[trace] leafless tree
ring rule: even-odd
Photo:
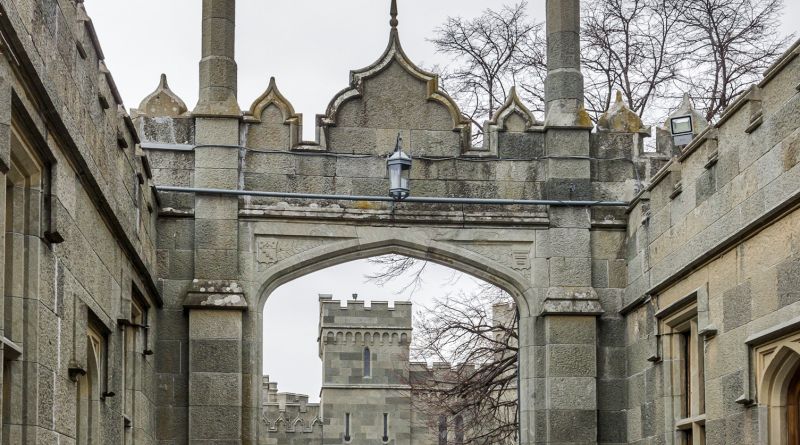
[[[519,412],[517,386],[518,334],[516,314],[497,321],[495,311],[510,304],[510,297],[500,289],[487,284],[473,294],[436,300],[432,307],[424,308],[415,314],[414,359],[447,363],[446,367],[435,367],[420,378],[419,374],[411,382],[415,407],[434,422],[442,416],[453,419],[457,416],[461,417],[462,424],[467,426],[456,441],[465,444],[496,444],[517,443]]]
[[[542,85],[529,80],[544,72],[544,42],[542,36],[542,24],[530,20],[526,13],[528,6],[526,0],[516,4],[495,9],[487,9],[479,17],[472,19],[450,17],[442,26],[435,30],[435,36],[430,40],[438,52],[451,58],[453,62],[443,67],[443,87],[457,102],[467,117],[472,121],[476,137],[481,135],[483,121],[491,116],[506,100],[511,87],[518,84]],[[535,104],[542,103],[541,87],[521,88]]]
[[[791,36],[781,37],[778,32],[779,19],[783,8],[783,0],[686,0],[681,9],[680,21],[684,28],[682,35],[685,46],[686,68],[686,82],[690,93],[705,109],[707,121],[714,120],[740,94],[746,91],[750,85],[761,77],[763,70],[769,66],[789,43]]]
[[[680,64],[684,60],[683,53],[685,47],[681,43],[681,7],[688,0],[584,0],[582,23],[583,57],[583,70],[586,76],[586,107],[597,117],[611,106],[613,89],[620,90],[628,107],[640,116],[649,120],[660,120],[675,100],[669,100],[663,105],[664,99],[674,95],[675,86],[680,77]]]
[[[437,299],[429,306],[418,309],[415,314],[412,356],[414,360],[430,363],[448,363],[447,367],[433,369],[423,375],[413,374],[410,382],[415,408],[433,423],[429,426],[435,431],[440,416],[446,416],[452,421],[458,415],[466,426],[459,441],[464,444],[496,444],[515,443],[518,431],[517,363],[518,359],[518,322],[511,298],[504,290],[484,282],[475,291],[468,294],[461,293]],[[422,285],[422,276],[428,262],[395,254],[369,259],[378,270],[367,276],[369,280],[382,284],[395,280],[404,280],[403,289],[416,288]]]
[[[586,83],[586,103],[595,118],[610,107],[614,89],[620,90],[627,105],[648,123],[660,123],[687,91],[706,112],[706,117],[711,121],[752,83],[758,80],[763,71],[789,42],[791,36],[779,37],[777,24],[783,7],[783,0],[583,0],[582,35],[583,42],[582,60]],[[516,85],[531,109],[541,112],[544,101],[543,87],[546,74],[544,26],[526,16],[527,2],[487,10],[475,19],[449,18],[435,33],[432,42],[438,51],[453,60],[442,71],[443,85],[474,124],[476,137],[480,138],[483,121],[492,115],[504,101],[511,85]]]

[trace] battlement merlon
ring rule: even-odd
[[[370,306],[366,306],[363,300],[352,300],[346,301],[346,306],[342,306],[340,300],[334,300],[327,295],[320,295],[320,332],[325,329],[341,329],[356,330],[360,329],[371,330],[390,330],[395,331],[412,329],[412,312],[413,306],[411,302],[395,302],[392,308],[387,301],[373,301]]]

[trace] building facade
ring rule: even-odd
[[[520,443],[685,444],[797,444],[800,365],[800,45],[796,43],[712,126],[694,120],[691,142],[676,147],[666,128],[657,130],[657,152],[645,152],[642,141],[650,131],[620,101],[594,125],[584,109],[580,57],[579,0],[547,1],[548,69],[544,120],[536,118],[514,94],[487,124],[483,146],[472,147],[469,122],[439,86],[437,76],[418,68],[402,49],[396,3],[392,2],[386,51],[371,66],[351,72],[349,81],[315,120],[316,140],[301,140],[303,120],[274,82],[243,112],[236,97],[235,0],[204,0],[199,103],[190,110],[165,81],[135,109],[127,109],[103,61],[104,55],[82,0],[0,0],[0,165],[2,308],[2,444],[258,444],[270,426],[264,420],[261,332],[263,304],[277,286],[316,270],[350,260],[394,253],[444,264],[499,286],[511,295],[519,309],[519,365]],[[412,196],[430,199],[386,203],[386,159],[399,132],[410,143]],[[351,443],[369,443],[382,434],[383,412],[399,425],[415,415],[389,412],[380,392],[369,386],[352,410],[372,408],[376,415]],[[323,354],[339,355],[325,381],[332,400],[342,384],[365,384],[343,352],[323,342]],[[319,415],[323,436],[328,425],[345,426],[346,417],[322,405]],[[346,443],[339,430],[323,443]],[[692,116],[689,101],[673,117]],[[307,410],[300,398],[283,402]]]

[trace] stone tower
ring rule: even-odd
[[[411,403],[407,367],[411,334],[411,302],[396,302],[393,308],[386,302],[372,302],[371,307],[365,307],[363,301],[350,301],[345,307],[328,295],[321,295],[320,303],[319,353],[323,363],[323,381],[321,393],[321,415],[324,420],[323,443],[379,444],[406,445],[411,444]]]

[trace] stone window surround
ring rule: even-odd
[[[788,441],[785,411],[787,385],[800,367],[800,316],[750,336],[746,341],[750,351],[750,375],[748,381],[751,392],[743,397],[748,399],[749,404],[758,404],[759,443],[774,445],[786,445]]]
[[[369,347],[365,347],[363,350],[363,378],[367,379],[372,377],[372,366],[371,351]]]
[[[706,416],[705,408],[704,367],[704,334],[699,315],[698,292],[695,292],[657,313],[661,351],[661,361],[664,365],[665,399],[665,413],[672,413],[672,417],[667,418],[668,428],[675,432],[670,443],[682,445],[705,443],[704,432]],[[686,353],[693,358],[689,376],[684,362]],[[685,343],[687,336],[690,342],[688,347]],[[693,441],[687,440],[690,434]],[[685,394],[687,388],[690,395]]]
[[[148,318],[149,306],[133,284],[133,289],[129,320],[119,320],[122,335],[121,341],[123,346],[122,363],[121,367],[122,371],[121,385],[123,418],[126,431],[125,439],[134,425],[135,402],[136,400],[135,393],[142,390],[136,384],[136,375],[140,373],[143,357],[148,355]]]
[[[77,445],[89,445],[96,442],[95,434],[100,431],[100,410],[103,399],[107,393],[104,391],[106,379],[105,367],[107,355],[107,338],[100,324],[94,321],[90,310],[89,312],[89,320],[86,331],[86,354],[87,358],[85,375],[79,377],[77,389],[78,402],[76,419]]]
[[[25,345],[36,342],[36,333],[29,333],[22,327],[27,321],[22,301],[32,296],[27,289],[38,286],[38,268],[27,267],[32,260],[29,249],[25,247],[29,241],[28,237],[42,237],[46,212],[44,201],[45,180],[48,172],[37,147],[31,140],[18,114],[13,113],[8,137],[10,152],[8,170],[4,172],[3,191],[0,195],[0,228],[4,235],[2,265],[0,293],[3,299],[4,317],[9,323],[3,325],[3,333],[0,337],[3,354],[1,379],[3,387],[3,424],[22,424],[20,405],[28,393],[31,376],[29,371],[23,364]]]

